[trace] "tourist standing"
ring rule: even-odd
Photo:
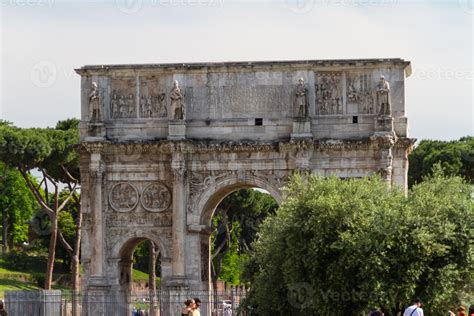
[[[200,312],[201,300],[199,298],[195,298],[193,299],[195,303],[192,313],[192,316],[200,316]]]
[[[474,305],[471,305],[469,309],[469,313],[468,311],[469,316],[474,316]]]
[[[4,308],[4,304],[3,300],[0,300],[0,316],[6,316],[8,315],[6,310]]]
[[[424,316],[423,310],[422,308],[423,304],[421,300],[417,298],[413,302],[413,304],[405,309],[403,316]]]
[[[194,300],[190,299],[189,299],[184,302],[185,305],[186,306],[182,308],[181,313],[182,316],[191,316],[192,310],[195,304]]]
[[[466,316],[466,311],[464,307],[463,306],[459,306],[457,310],[458,314],[457,312],[457,316]]]

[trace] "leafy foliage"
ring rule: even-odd
[[[278,206],[275,200],[271,195],[252,189],[242,189],[229,195],[219,204],[213,217],[213,223],[214,231],[211,237],[212,269],[212,276],[214,280],[218,279],[222,280],[231,285],[241,285],[241,276],[244,271],[243,267],[252,243],[256,238],[259,227],[263,221],[269,214],[273,214]]]
[[[467,286],[473,264],[471,239],[474,220],[474,207],[471,197],[471,187],[459,177],[446,178],[438,167],[426,181],[413,187],[408,196],[396,189],[389,190],[379,178],[341,180],[337,178],[323,178],[312,176],[306,180],[296,175],[289,185],[286,199],[275,215],[268,218],[262,226],[260,237],[254,244],[254,251],[247,265],[247,274],[252,284],[249,304],[256,306],[258,315],[275,315],[275,310],[281,315],[310,315],[315,313],[323,315],[358,315],[374,306],[379,306],[388,315],[396,315],[403,310],[413,297],[419,296],[426,302],[425,309],[428,315],[445,315],[446,306],[455,306],[459,301],[459,293],[468,290]]]
[[[410,168],[408,173],[410,186],[415,184],[421,182],[424,177],[430,174],[434,165],[439,163],[448,175],[457,175],[463,177],[472,184],[474,183],[474,137],[464,137],[457,141],[444,141],[422,140],[409,157]]]
[[[8,124],[0,123],[0,160],[9,168],[16,168],[20,173],[37,201],[48,215],[51,221],[51,229],[45,287],[47,289],[51,288],[55,257],[56,246],[58,234],[58,217],[70,199],[75,199],[75,191],[79,183],[79,171],[78,156],[73,147],[79,140],[78,129],[78,121],[74,119],[58,122],[57,128],[39,129],[35,128],[25,129],[17,128]],[[79,254],[79,248],[78,243],[72,248],[60,233],[59,240],[68,252],[73,260],[74,287],[78,288]],[[59,204],[61,187],[64,183],[68,185],[69,195]],[[33,180],[30,174],[32,170],[38,170],[42,178],[38,186]]]
[[[29,221],[35,209],[39,207],[30,191],[26,185],[20,173],[15,169],[5,170],[4,166],[0,165],[0,174],[3,174],[0,183],[0,210],[6,217],[7,240],[9,245],[13,246],[20,243],[28,241],[28,233]]]
[[[135,249],[132,260],[133,264],[133,268],[144,273],[149,273],[149,265],[150,255],[149,246],[150,240],[145,241],[140,243]],[[161,268],[160,264],[155,264],[155,272],[157,277],[161,277]],[[158,258],[157,262],[159,262],[160,253],[158,254]]]

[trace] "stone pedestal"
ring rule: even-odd
[[[291,139],[312,138],[311,127],[311,123],[309,118],[298,118],[293,121],[293,129],[291,135]]]
[[[185,121],[170,121],[168,125],[168,140],[184,140],[186,137],[186,125]]]
[[[377,135],[385,135],[387,134],[394,135],[394,122],[393,117],[389,116],[377,116],[375,120],[375,127],[374,127],[376,136]]]
[[[82,294],[82,315],[107,315],[108,310],[117,310],[118,306],[123,313],[127,310],[127,305],[120,301],[120,298],[110,293],[110,286],[107,285],[107,279],[104,277],[96,277],[90,276],[89,281],[87,292]]]
[[[162,294],[161,308],[164,315],[177,315],[182,313],[180,312],[184,302],[188,299],[191,298],[189,290],[189,286],[186,277],[182,276],[175,276],[170,279],[166,282],[166,286],[167,290]]]
[[[100,122],[91,122],[87,123],[88,131],[87,141],[95,141],[104,139],[106,136],[106,129],[104,123]]]

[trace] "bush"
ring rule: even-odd
[[[314,315],[316,310],[318,315],[359,315],[375,306],[381,307],[387,316],[398,315],[417,295],[425,301],[425,312],[429,315],[444,315],[447,308],[460,304],[460,294],[467,291],[473,266],[472,247],[469,242],[472,237],[474,218],[474,205],[471,199],[471,187],[459,177],[445,177],[440,170],[435,170],[434,175],[412,188],[407,198],[404,192],[395,188],[390,190],[379,178],[341,180],[335,177],[330,178],[310,177],[305,180],[297,175],[290,183],[286,198],[275,215],[270,217],[264,222],[247,270],[251,284],[249,299],[245,304],[255,306],[257,315]]]

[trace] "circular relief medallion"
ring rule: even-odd
[[[126,212],[130,211],[134,209],[138,203],[138,192],[135,187],[128,183],[119,183],[114,185],[111,191],[109,196],[109,200],[111,207],[115,210],[119,212]]]
[[[171,193],[169,189],[163,184],[159,183],[152,183],[147,186],[144,190],[141,196],[141,202],[144,208],[149,211],[154,212],[160,212],[166,210],[170,206],[171,202]]]

